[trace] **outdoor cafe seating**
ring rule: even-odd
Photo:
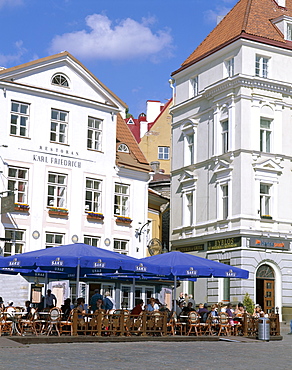
[[[109,313],[104,310],[98,310],[93,313],[81,313],[74,309],[70,312],[68,318],[62,318],[62,314],[59,308],[55,307],[48,311],[44,312],[38,312],[34,309],[25,317],[22,311],[15,308],[7,312],[0,312],[0,335],[48,335],[66,335],[77,336],[81,335],[96,336],[195,336],[236,336],[257,337],[258,329],[258,318],[245,313],[239,320],[231,320],[226,313],[220,313],[217,317],[209,315],[206,322],[201,322],[200,317],[196,311],[191,311],[188,315],[177,318],[175,313],[170,314],[165,311],[156,311],[150,312],[146,311],[142,311],[140,315],[133,315],[127,310],[111,310]],[[270,336],[279,336],[280,332],[279,315],[275,313],[269,314],[270,326]]]

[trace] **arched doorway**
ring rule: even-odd
[[[263,264],[258,268],[256,275],[256,302],[261,306],[265,313],[270,313],[274,310],[275,304],[275,276],[273,268],[267,264]]]

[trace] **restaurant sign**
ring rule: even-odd
[[[235,237],[237,238],[231,238],[221,239],[210,241],[208,243],[208,250],[213,250],[230,248],[239,247],[241,246],[241,238],[239,237]]]
[[[290,242],[286,240],[282,240],[267,238],[256,238],[252,237],[251,239],[250,237],[250,247],[254,247],[267,249],[282,250],[287,250],[291,249],[289,247]]]
[[[181,252],[185,252],[198,251],[203,251],[204,249],[204,244],[200,244],[200,245],[181,246],[177,246],[176,249],[177,250]]]

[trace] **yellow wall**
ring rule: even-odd
[[[171,116],[169,113],[169,109],[172,105],[171,102],[162,113],[150,130],[142,137],[139,146],[146,158],[149,163],[156,161],[160,161],[160,169],[164,170],[166,174],[170,174],[171,166],[170,160],[158,160],[158,146],[168,146],[170,149],[170,154],[169,158],[171,158]]]

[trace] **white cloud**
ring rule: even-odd
[[[9,55],[0,54],[0,66],[8,66],[13,63],[18,62],[19,62],[24,53],[26,53],[27,50],[23,47],[23,42],[20,40],[15,43],[16,51],[14,54],[7,54]]]
[[[52,40],[50,52],[57,53],[63,50],[67,50],[75,56],[87,59],[93,59],[124,60],[142,57],[146,58],[149,57],[154,60],[158,56],[171,56],[172,47],[172,37],[169,30],[160,30],[155,33],[150,29],[155,21],[154,18],[143,18],[141,23],[129,18],[120,21],[114,25],[112,21],[106,16],[101,14],[94,14],[86,17],[86,24],[90,30],[83,30],[56,36]]]
[[[211,23],[217,23],[219,18],[220,21],[231,9],[223,6],[219,6],[221,7],[216,7],[216,10],[208,10],[204,12],[204,17],[206,22]]]
[[[6,5],[13,6],[21,5],[24,2],[21,0],[0,0],[0,8]]]

